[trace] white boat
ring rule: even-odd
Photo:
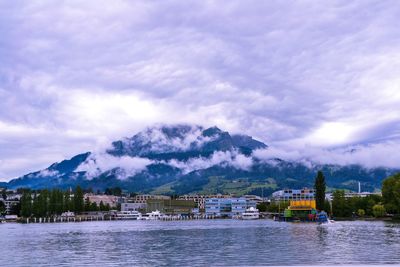
[[[159,211],[157,210],[146,214],[146,216],[148,219],[149,220],[159,220],[164,218],[166,216]]]
[[[121,212],[117,212],[116,217],[119,220],[139,220],[141,217],[141,213],[137,211],[119,211]]]
[[[260,215],[259,210],[253,207],[251,207],[247,209],[246,210],[241,216],[241,219],[246,220],[250,220],[259,219]]]

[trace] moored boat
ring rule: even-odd
[[[259,210],[253,207],[251,207],[247,209],[246,210],[241,216],[241,219],[246,220],[252,220],[259,219],[260,215]]]
[[[156,210],[146,214],[146,216],[148,219],[149,220],[160,220],[166,217],[165,216],[165,215],[160,212],[161,211]]]
[[[141,216],[141,213],[137,211],[121,211],[116,213],[116,219],[121,220],[139,220]]]

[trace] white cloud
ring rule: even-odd
[[[239,169],[248,170],[252,166],[253,162],[251,158],[240,154],[236,151],[215,151],[211,156],[207,158],[203,157],[192,158],[185,162],[176,160],[175,159],[165,162],[170,165],[181,169],[184,173],[188,173],[196,170],[205,169],[209,168],[216,165],[227,166],[231,166]]]
[[[116,172],[116,174],[118,179],[125,179],[130,176],[132,176],[141,171],[147,169],[145,168],[153,162],[147,158],[133,157],[124,156],[122,157],[116,157],[103,153],[101,154],[91,154],[87,160],[76,168],[75,172],[79,172],[83,171],[86,172],[86,178],[90,179],[99,175],[105,172],[117,168],[121,169]]]
[[[166,152],[186,151],[190,149],[202,147],[203,144],[212,140],[215,137],[208,137],[202,135],[203,128],[200,126],[184,124],[174,125],[182,132],[170,133],[168,129],[173,129],[172,125],[159,124],[147,128],[139,133],[133,140],[129,138],[125,139],[124,141],[128,146],[132,145],[136,146],[140,146],[148,150],[142,152],[149,152],[147,151],[157,152],[168,153]],[[135,144],[131,144],[131,142],[138,142]]]
[[[59,174],[59,172],[55,170],[51,170],[43,169],[45,170],[41,170],[38,175],[38,177],[51,177],[58,176]]]
[[[277,158],[290,161],[300,162],[310,167],[319,164],[327,164],[348,165],[353,164],[362,165],[369,168],[382,167],[395,168],[399,169],[400,157],[398,152],[400,148],[400,143],[395,141],[387,141],[387,142],[364,145],[359,145],[342,148],[330,149],[325,149],[318,147],[313,147],[307,146],[295,148],[295,149],[287,147],[262,149],[254,151],[253,156],[269,163],[271,159]]]

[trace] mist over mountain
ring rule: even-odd
[[[326,176],[328,188],[344,188],[355,191],[360,180],[363,190],[373,191],[379,189],[384,178],[398,171],[397,169],[384,167],[368,168],[355,164],[321,164],[310,161],[296,160],[284,160],[271,154],[272,149],[263,143],[245,135],[231,134],[216,127],[206,128],[195,125],[161,125],[148,128],[136,135],[113,142],[110,147],[100,152],[88,152],[77,155],[67,160],[53,164],[46,169],[31,173],[12,180],[5,185],[9,188],[29,187],[34,189],[58,187],[63,188],[73,187],[77,185],[95,190],[118,186],[129,191],[135,192],[168,194],[203,193],[269,194],[278,189],[288,187],[312,187],[315,175],[318,170],[322,170]]]

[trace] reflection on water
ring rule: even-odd
[[[206,220],[202,221],[177,221],[173,222],[145,221],[99,222],[44,224],[0,224],[0,238],[2,246],[0,253],[0,266],[30,266],[34,265],[63,266],[79,265],[102,266],[137,265],[190,265],[194,266],[215,265],[301,265],[324,264],[369,264],[400,263],[400,224],[377,222],[339,222],[334,224],[321,226],[313,224],[275,222],[267,220],[249,221],[225,220]]]

